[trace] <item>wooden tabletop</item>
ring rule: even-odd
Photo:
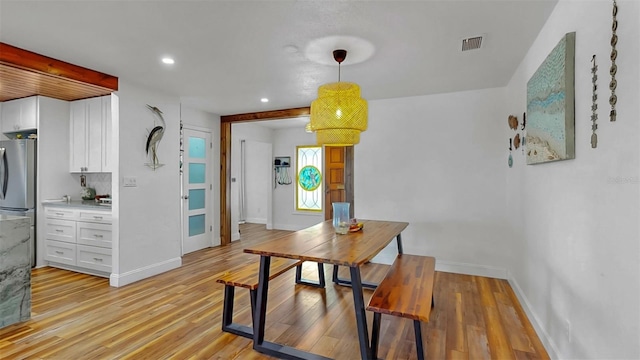
[[[368,220],[358,220],[364,224],[364,228],[360,231],[343,235],[336,234],[330,219],[314,226],[289,234],[277,239],[267,241],[244,249],[245,252],[261,255],[280,257],[348,266],[359,266],[370,260],[377,254],[409,225],[405,222],[399,222]]]

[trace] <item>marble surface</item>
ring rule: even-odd
[[[60,207],[77,208],[87,208],[98,209],[111,210],[111,204],[103,204],[99,203],[94,200],[74,200],[70,202],[63,201],[57,200],[47,200],[42,202],[44,206]]]
[[[29,245],[30,237],[30,219],[26,217],[0,215],[0,328],[30,319],[31,315],[31,257]]]

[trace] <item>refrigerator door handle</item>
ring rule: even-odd
[[[0,148],[0,167],[2,176],[0,184],[0,200],[4,200],[6,196],[8,185],[9,173],[8,162],[5,148]]]

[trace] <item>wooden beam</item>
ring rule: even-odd
[[[0,42],[0,64],[8,65],[26,70],[84,83],[106,88],[114,91],[118,91],[118,78],[113,76],[82,67],[25,50]]]
[[[231,243],[231,157],[231,122],[221,122],[220,143],[220,229],[221,245],[227,245]]]
[[[297,108],[278,110],[259,112],[249,113],[230,115],[221,116],[221,122],[245,122],[267,120],[291,118],[310,115],[310,107],[300,107],[302,108]]]

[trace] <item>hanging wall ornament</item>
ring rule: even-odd
[[[511,168],[513,164],[513,158],[511,153],[512,149],[512,140],[510,137],[509,142],[509,149],[508,166]]]
[[[591,147],[596,149],[597,145],[597,136],[596,132],[597,128],[597,124],[596,122],[598,118],[597,109],[597,73],[598,67],[596,64],[596,55],[594,54],[591,61],[593,64],[591,69],[592,77],[592,108],[591,106],[592,113],[591,118],[592,124]]]
[[[618,56],[616,46],[618,41],[618,37],[616,32],[618,27],[617,16],[618,9],[617,4],[615,0],[613,0],[612,21],[612,35],[610,43],[612,48],[611,49],[610,60],[611,58],[611,65],[610,70],[611,80],[609,84],[609,89],[611,90],[611,94],[609,98],[609,102],[611,107],[610,114],[610,122],[616,121],[617,114],[616,111],[617,96],[615,93],[617,86],[617,81],[615,76],[617,72],[617,66],[616,64],[617,54]]]
[[[522,131],[522,139],[521,137],[522,145],[522,152],[523,156],[525,154],[526,136],[525,132],[524,131],[526,127],[526,112],[523,112],[521,129]]]

